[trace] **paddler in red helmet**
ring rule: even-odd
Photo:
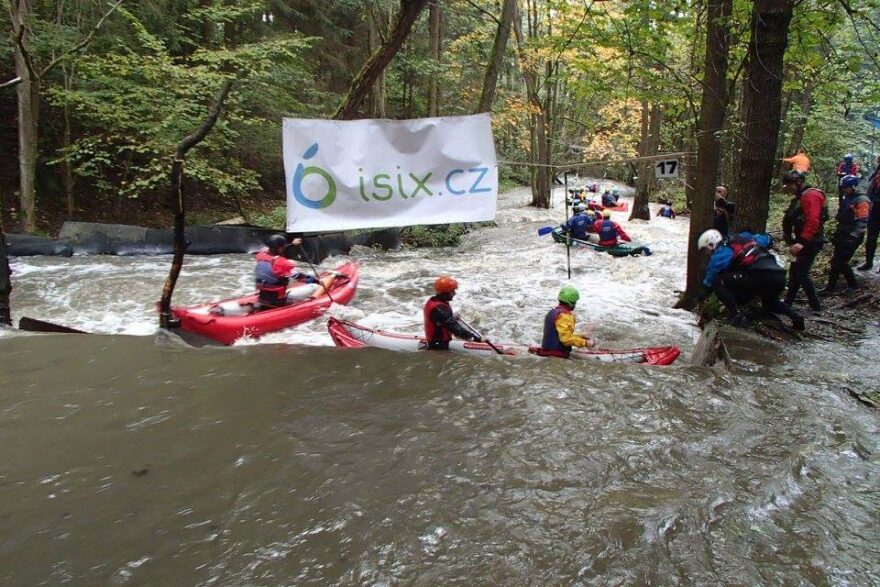
[[[456,280],[448,276],[441,276],[435,280],[434,285],[435,295],[430,297],[424,307],[424,320],[425,334],[429,350],[448,350],[450,341],[455,337],[470,341],[481,342],[482,340],[478,335],[465,327],[453,312],[450,302],[455,295],[458,285]]]

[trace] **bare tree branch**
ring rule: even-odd
[[[472,0],[465,0],[465,2],[478,11],[488,17],[496,23],[496,25],[500,24],[499,19],[493,14],[487,11],[473,2]],[[432,0],[432,3],[436,3],[441,0]]]
[[[15,32],[16,22],[16,17],[18,17],[16,37],[15,41],[21,53],[27,69],[32,78],[37,76],[30,54],[24,45],[23,39],[26,28],[26,26],[21,19],[18,13],[12,20],[13,32]]]
[[[87,47],[96,33],[101,27],[106,19],[123,3],[123,0],[117,0],[117,2],[111,6],[109,10],[101,17],[88,34],[85,39],[70,49],[66,51],[53,60],[40,72],[40,76],[43,76],[53,69],[59,63],[68,56],[81,50]]]
[[[8,87],[13,87],[19,84],[22,80],[20,76],[14,78],[0,84],[0,89]]]

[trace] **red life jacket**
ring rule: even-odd
[[[739,236],[734,236],[729,240],[727,244],[733,250],[734,256],[730,266],[742,268],[747,268],[760,259],[767,257],[769,253],[754,240]]]
[[[254,270],[254,274],[256,286],[260,294],[260,299],[268,303],[276,303],[286,299],[286,292],[288,283],[288,279],[277,274],[274,269],[274,263],[278,256],[274,255],[267,251],[260,251],[256,256],[256,265]]]
[[[424,307],[424,325],[426,338],[429,344],[434,343],[439,343],[446,346],[452,339],[452,333],[444,326],[435,324],[431,317],[433,310],[439,306],[445,306],[451,315],[452,311],[451,305],[448,302],[431,297],[426,303]]]

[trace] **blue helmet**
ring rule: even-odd
[[[858,185],[860,180],[859,177],[852,175],[844,175],[839,181],[839,188],[846,188],[850,187],[854,188]]]
[[[852,162],[854,157],[853,154],[849,153],[848,153],[844,155],[844,160],[847,162]]]

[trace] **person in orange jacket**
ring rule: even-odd
[[[791,169],[799,172],[805,174],[809,171],[810,165],[811,163],[803,148],[799,148],[794,156],[781,159],[785,162],[791,164]]]

